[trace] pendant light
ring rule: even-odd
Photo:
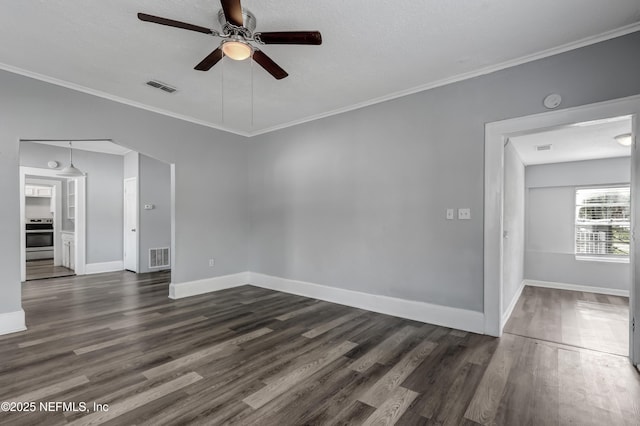
[[[630,133],[625,133],[627,134],[623,134],[615,136],[614,139],[621,145],[626,147],[631,146],[632,142],[632,134]]]
[[[70,160],[69,165],[61,170],[61,172],[57,174],[58,176],[71,177],[77,177],[84,176],[84,173],[82,172],[73,165],[72,154],[72,142],[70,141],[69,140]]]

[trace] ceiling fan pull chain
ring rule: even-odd
[[[226,62],[224,58],[225,58],[224,53],[222,58],[221,75],[221,121],[223,124],[225,120],[224,109],[224,76],[225,62]]]
[[[254,125],[254,75],[253,71],[254,71],[253,61],[250,61],[251,81],[251,117],[250,130],[253,131]]]

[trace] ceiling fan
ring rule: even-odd
[[[215,30],[200,26],[138,12],[138,18],[143,21],[194,31],[222,38],[220,45],[211,53],[195,66],[196,71],[209,71],[224,55],[236,60],[243,60],[250,57],[261,66],[275,78],[280,79],[286,78],[289,74],[263,52],[249,42],[253,42],[261,45],[278,44],[319,45],[323,42],[319,31],[291,31],[269,32],[254,32],[256,25],[256,18],[251,12],[242,8],[240,0],[221,0],[222,9],[218,13],[218,20],[222,26],[222,31]]]

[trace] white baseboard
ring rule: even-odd
[[[85,265],[85,274],[93,274],[111,272],[119,271],[124,270],[124,263],[121,259],[120,261],[116,261],[97,263],[91,263]]]
[[[525,286],[526,280],[523,280],[519,286],[514,296],[506,310],[502,315],[501,322],[501,329],[502,329],[510,317],[520,297]]]
[[[335,303],[431,324],[443,326],[477,333],[484,334],[484,314],[479,312],[409,300],[348,290],[311,283],[276,277],[263,274],[249,272],[249,282],[255,286],[327,301]]]
[[[566,290],[586,292],[618,296],[629,297],[629,291],[627,290],[614,289],[601,287],[596,287],[581,285],[566,283],[551,282],[534,280],[525,280],[525,285],[531,286]]]
[[[199,280],[180,283],[171,283],[169,287],[169,298],[174,299],[178,299],[201,294],[249,284],[249,271]]]
[[[12,333],[26,330],[25,319],[25,314],[23,310],[17,311],[0,314],[0,335]]]

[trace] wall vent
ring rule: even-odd
[[[540,145],[536,146],[536,150],[539,151],[547,151],[551,150],[552,145],[551,144],[547,144],[545,145]]]
[[[155,80],[151,80],[147,82],[146,83],[146,84],[152,87],[157,88],[166,92],[170,93],[174,93],[177,89],[162,82]]]
[[[168,247],[164,248],[153,248],[149,249],[149,268],[155,268],[170,267],[170,263],[169,248]]]

